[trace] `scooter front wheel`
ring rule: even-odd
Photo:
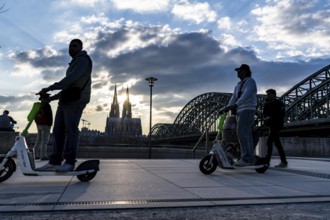
[[[209,174],[213,173],[216,169],[217,168],[217,164],[215,160],[213,158],[213,161],[209,161],[211,160],[211,155],[208,155],[203,158],[202,159],[199,164],[199,168],[201,172],[205,174]]]
[[[85,182],[86,182],[94,178],[95,177],[97,172],[94,172],[90,173],[79,175],[77,177],[80,181]]]
[[[4,166],[0,171],[0,182],[3,182],[10,178],[12,175],[16,170],[16,165],[15,161],[11,158],[10,157]],[[0,157],[0,164],[3,161],[4,157]]]

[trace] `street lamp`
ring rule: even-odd
[[[157,81],[157,78],[151,77],[147,77],[149,78],[144,79],[149,82],[150,90],[150,118],[149,123],[150,121],[149,126],[149,159],[151,159],[151,135],[152,119],[152,88],[154,84],[155,81]]]

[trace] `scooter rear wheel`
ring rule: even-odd
[[[92,179],[96,176],[97,172],[99,169],[99,161],[97,160],[90,160],[82,163],[77,167],[76,171],[91,170],[95,170],[95,172],[85,173],[86,174],[77,175],[77,177],[80,181],[85,182],[86,182]]]
[[[268,170],[269,166],[268,164],[265,164],[263,167],[255,169],[257,173],[264,173]]]
[[[16,169],[16,165],[15,161],[11,158],[10,157],[4,166],[0,171],[0,182],[3,182],[10,178],[15,171]],[[4,157],[0,157],[0,164],[3,161]]]
[[[209,161],[211,160],[211,155],[208,155],[203,158],[202,159],[199,164],[199,168],[201,172],[205,174],[209,174],[213,173],[216,169],[217,168],[217,164],[215,160],[213,158],[213,161]]]
[[[261,166],[263,163],[263,167],[255,169],[257,173],[264,173],[268,170],[269,166],[269,161],[265,158],[261,157],[257,157],[257,160],[256,164],[260,164]]]

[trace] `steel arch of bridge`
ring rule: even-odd
[[[219,110],[225,106],[228,102],[232,94],[226,93],[218,93],[214,92],[212,93],[208,93],[202,94],[198,96],[189,102],[182,110],[176,118],[173,124],[174,124],[172,131],[172,136],[180,136],[193,134],[197,134],[203,131],[207,128],[211,126],[219,116]]]
[[[294,86],[279,98],[284,102],[286,109],[286,119],[287,125],[293,125],[297,122],[309,120],[313,120],[313,123],[318,120],[326,120],[330,121],[329,101],[330,79],[330,65],[329,65],[311,75]],[[180,136],[201,134],[213,124],[220,117],[219,110],[227,104],[231,96],[231,93],[224,93],[212,92],[208,93],[202,94],[193,99],[184,107],[176,118],[173,124],[156,124],[152,129],[152,135],[158,137],[176,137]],[[262,118],[262,108],[265,97],[264,95],[258,95],[257,117]]]
[[[152,136],[163,137],[176,137],[180,136],[202,134],[205,130],[210,128],[210,126],[214,124],[221,114],[220,114],[219,110],[225,106],[229,101],[232,93],[226,93],[212,92],[199,95],[186,104],[176,118],[173,124],[157,124],[153,126],[152,131]],[[265,96],[258,95],[258,109],[261,109]],[[256,114],[261,118],[261,114]]]
[[[279,98],[285,103],[286,109],[286,121],[289,123],[315,119],[317,120],[326,118],[329,119],[329,100],[330,78],[330,65],[329,65],[311,75],[297,84]]]

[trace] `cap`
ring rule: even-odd
[[[237,68],[235,68],[235,71],[244,70],[250,73],[251,73],[251,71],[249,65],[245,64],[241,64],[241,66]]]
[[[4,110],[4,112],[3,113],[8,115],[9,113],[9,111],[8,110]]]

